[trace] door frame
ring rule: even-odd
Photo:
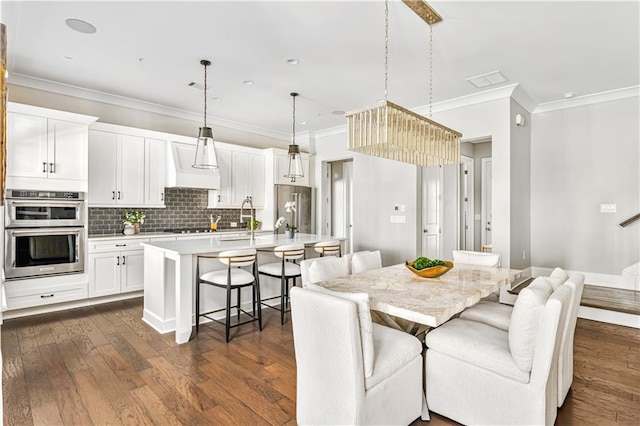
[[[473,251],[475,246],[475,197],[474,199],[475,189],[474,160],[472,157],[461,155],[460,172],[460,206],[459,212],[460,218],[460,249]],[[464,179],[462,176],[465,164],[466,166],[467,198],[465,210],[464,191],[462,186]],[[468,226],[466,230],[464,228],[464,221],[466,211],[468,218]],[[468,237],[467,244],[462,244],[465,239],[465,233]]]
[[[492,165],[492,157],[483,157],[481,160],[481,225],[481,245],[483,246],[487,245],[487,239],[486,230],[488,219],[488,212],[492,212],[492,206],[487,204],[487,190],[488,188],[491,192],[492,188],[492,182],[487,189],[487,165]]]

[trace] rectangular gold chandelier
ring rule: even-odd
[[[375,106],[362,110],[347,113],[349,145],[348,149],[352,151],[421,166],[433,166],[460,163],[460,139],[462,134],[458,132],[391,102],[386,101]]]

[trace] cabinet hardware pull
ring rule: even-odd
[[[220,202],[221,200],[221,195],[217,195],[217,201]]]
[[[123,265],[127,264],[125,263],[126,259],[126,256],[122,256],[122,265]]]
[[[121,191],[117,191],[118,196],[117,197],[118,200],[122,199],[121,198]]]
[[[49,163],[49,172],[51,173],[55,173],[55,163]]]
[[[46,166],[46,162],[41,163],[43,164],[43,167],[42,172],[45,173],[47,172]]]
[[[164,193],[161,193],[161,201],[164,201]]]
[[[112,200],[115,200],[115,191],[112,191]]]
[[[47,298],[54,297],[54,294],[49,294],[47,295],[42,295],[39,297],[43,298]]]
[[[120,264],[120,256],[117,256],[117,266],[121,265]]]
[[[125,244],[117,244],[114,246],[119,247],[124,247],[127,245]]]

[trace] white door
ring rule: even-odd
[[[461,236],[460,245],[460,250],[474,250],[474,178],[473,159],[465,156],[461,156],[460,173],[460,191],[461,221],[460,225],[461,229],[460,236]]]
[[[14,113],[7,113],[7,176],[30,177],[47,177],[48,173],[47,142],[48,137],[47,132],[47,118]]]
[[[353,253],[353,199],[352,195],[353,187],[353,161],[343,163],[344,196],[345,222],[345,230],[344,234],[347,239],[345,242],[345,253]]]
[[[482,191],[481,195],[482,199],[481,203],[482,213],[482,223],[481,242],[483,246],[492,244],[492,235],[491,237],[492,224],[492,162],[491,158],[482,158],[482,186],[481,184]]]
[[[422,250],[422,255],[432,259],[442,259],[441,238],[441,223],[442,209],[441,196],[443,177],[443,168],[436,166],[423,168],[422,197],[422,219],[423,227]]]
[[[48,148],[49,178],[75,180],[84,180],[88,179],[87,164],[87,125],[65,121],[48,119]]]
[[[144,201],[144,138],[135,136],[125,135],[118,135],[117,165],[118,183],[116,198],[117,204],[130,205],[142,205]]]
[[[91,130],[89,132],[89,159],[88,200],[90,206],[98,204],[103,205],[111,204],[115,206],[117,194],[116,191],[117,182],[116,177],[117,163],[117,135],[113,133]]]
[[[164,206],[165,166],[165,158],[166,148],[165,141],[153,139],[145,139],[145,205],[153,205]]]

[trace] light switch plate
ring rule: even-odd
[[[600,212],[603,213],[615,213],[617,210],[617,205],[615,204],[601,204],[600,207]]]
[[[390,216],[390,223],[406,223],[406,216]]]

